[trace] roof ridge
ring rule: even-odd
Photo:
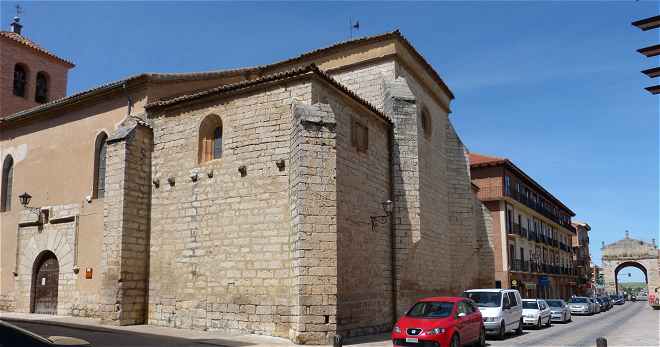
[[[157,100],[144,106],[145,110],[163,108],[177,104],[227,92],[247,88],[259,84],[302,75],[306,73],[313,73],[320,76],[325,80],[379,116],[392,125],[392,122],[386,115],[372,104],[367,101],[320,69],[316,64],[312,63],[299,67],[293,68],[289,70],[268,75],[256,79],[243,81],[231,84],[222,85],[199,92],[180,96],[164,100]]]
[[[49,51],[33,41],[22,35],[9,31],[0,31],[0,37],[4,37],[10,40],[14,41],[27,47],[33,49],[37,51],[53,58],[70,66],[71,68],[75,66],[74,63],[66,59],[60,57]]]

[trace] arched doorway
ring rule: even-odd
[[[633,267],[639,269],[644,275],[644,281],[648,286],[648,275],[647,270],[644,266],[637,262],[633,261],[628,261],[620,263],[616,268],[614,272],[615,286],[616,293],[621,294],[621,290],[619,287],[619,278],[620,280],[619,272],[625,268]]]
[[[44,251],[36,258],[33,269],[31,296],[31,312],[43,314],[56,314],[57,310],[59,271],[59,263],[55,254],[49,251]]]

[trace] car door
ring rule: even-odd
[[[512,291],[507,293],[509,300],[509,304],[510,308],[507,310],[508,320],[507,324],[509,329],[514,329],[517,325],[520,318],[522,314],[522,311],[520,307],[521,303],[516,296],[515,292]]]
[[[543,300],[542,300],[539,302],[541,311],[541,316],[544,317],[541,321],[546,320],[548,323],[551,319],[551,311],[547,303]]]
[[[482,318],[479,310],[477,306],[471,301],[465,301],[468,309],[470,320],[469,319],[470,328],[472,332],[473,340],[474,341],[478,340],[481,332]]]
[[[511,307],[510,300],[509,296],[507,292],[503,292],[502,295],[502,317],[505,325],[505,329],[508,331],[509,328],[511,323]]]
[[[473,336],[472,325],[470,321],[472,319],[471,314],[471,309],[467,306],[467,302],[461,301],[457,303],[457,325],[461,339],[461,340],[465,342],[471,341],[475,338]]]

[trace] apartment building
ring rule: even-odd
[[[591,285],[591,278],[592,274],[591,263],[591,259],[589,249],[589,232],[591,231],[591,227],[586,223],[573,220],[572,225],[576,232],[572,240],[572,245],[574,252],[574,261],[577,279],[577,295],[584,296],[589,296],[593,294],[593,289]]]
[[[567,298],[576,293],[577,284],[573,245],[573,238],[577,232],[570,222],[575,213],[508,159],[471,153],[469,156],[472,182],[479,187],[478,197],[490,211],[493,221],[492,235],[495,252],[495,283],[503,288],[519,289],[524,298]]]

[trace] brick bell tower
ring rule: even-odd
[[[28,39],[22,32],[23,26],[20,22],[20,7],[17,6],[17,14],[10,26],[10,31],[0,31],[0,119],[5,118],[17,112],[31,108],[66,96],[68,70],[74,67],[73,63],[57,56]]]

